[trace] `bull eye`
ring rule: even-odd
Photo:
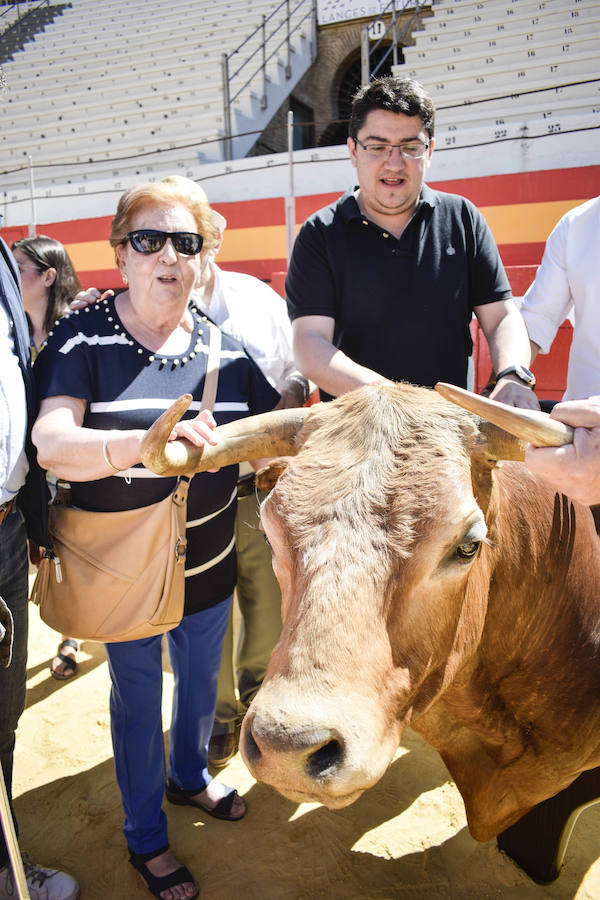
[[[456,555],[460,560],[467,561],[474,559],[479,549],[481,542],[477,540],[473,540],[460,544],[456,550]]]

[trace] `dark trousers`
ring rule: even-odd
[[[12,779],[15,732],[25,704],[28,625],[28,560],[25,528],[21,512],[14,507],[12,512],[0,523],[0,593],[12,613],[14,621],[14,637],[12,661],[8,668],[0,668],[0,760],[9,799],[12,807]],[[8,864],[8,854],[3,832],[0,828],[0,869]],[[13,813],[16,828],[17,823]]]

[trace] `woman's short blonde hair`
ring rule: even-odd
[[[132,220],[139,210],[145,207],[153,208],[180,204],[187,208],[195,220],[198,233],[204,237],[203,253],[208,253],[216,246],[219,236],[214,222],[213,213],[203,189],[192,180],[176,175],[171,175],[159,182],[144,183],[128,189],[120,197],[116,214],[112,223],[110,239],[111,246],[115,248],[126,243],[128,234],[132,229]]]

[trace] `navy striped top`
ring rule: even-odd
[[[35,363],[34,370],[41,399],[62,394],[86,400],[83,427],[103,429],[147,429],[180,394],[191,393],[194,399],[184,418],[194,418],[199,410],[207,364],[209,328],[206,318],[193,306],[194,327],[188,350],[181,356],[154,355],[127,332],[116,311],[114,297],[66,316],[56,323]],[[232,593],[236,579],[235,532],[237,466],[229,466],[216,473],[202,473],[194,476],[190,485],[188,504],[185,615],[218,604]],[[236,339],[222,333],[218,389],[213,413],[218,425],[272,409],[280,397]],[[126,472],[93,481],[71,483],[73,506],[96,511],[114,511],[145,506],[164,498],[173,488],[175,479],[155,475],[140,464]],[[131,484],[126,483],[125,475],[131,476]]]

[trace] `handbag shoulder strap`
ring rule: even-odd
[[[201,411],[205,409],[213,410],[216,398],[219,374],[221,343],[221,330],[211,322],[207,320],[210,335],[209,342],[209,349],[207,363],[207,368],[200,408]]]
[[[207,368],[200,407],[200,411],[206,409],[213,410],[217,392],[220,361],[221,341],[221,332],[219,328],[207,319],[209,330],[209,348],[207,362]],[[190,477],[182,475],[178,479],[172,494],[173,502],[181,507],[187,500]]]

